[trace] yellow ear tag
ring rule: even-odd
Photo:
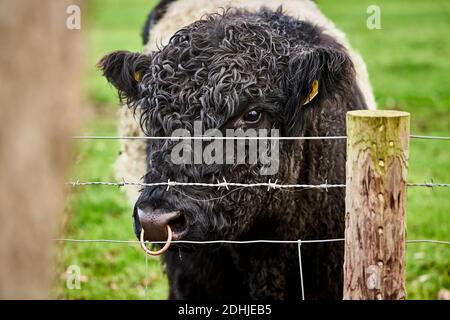
[[[138,83],[142,78],[142,76],[140,71],[137,71],[136,73],[135,71],[134,78]]]
[[[311,101],[315,98],[318,93],[319,84],[318,80],[314,80],[312,87],[312,89],[307,98],[303,104],[304,105],[308,104]]]

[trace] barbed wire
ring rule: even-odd
[[[101,136],[88,135],[84,136],[73,136],[72,139],[79,140],[340,140],[345,139],[348,137],[346,136],[285,136],[277,137],[273,136],[263,137],[259,136],[255,137],[249,136],[233,136],[231,137],[227,136],[223,137],[207,136]],[[420,139],[443,140],[450,140],[450,136],[437,136],[415,135],[408,136],[413,139]]]
[[[341,242],[346,240],[343,238],[337,238],[333,239],[325,239],[305,240],[241,240],[243,241],[235,240],[207,240],[203,241],[187,240],[179,240],[169,241],[173,244],[196,244],[200,245],[217,244],[256,244],[260,243],[283,244],[297,244],[301,241],[302,244]],[[102,239],[80,239],[62,238],[58,238],[53,241],[65,242],[82,243],[104,243],[127,244],[138,244],[141,242],[138,240],[124,240]],[[450,241],[430,239],[416,239],[412,240],[406,240],[406,243],[428,243],[443,244],[450,245]],[[167,241],[145,241],[146,244],[163,244],[167,243]]]
[[[121,182],[95,181],[78,181],[80,180],[66,182],[66,185],[73,186],[71,187],[97,185],[121,187],[128,186],[138,186],[142,187],[161,186],[166,186],[168,191],[171,186],[188,186],[207,187],[224,188],[228,189],[232,187],[248,188],[255,187],[267,187],[268,189],[299,188],[321,189],[336,188],[345,188],[346,184],[328,184],[327,182],[320,184],[278,184],[278,180],[261,183],[242,183],[228,182],[223,178],[222,182],[217,179],[217,183],[184,182],[171,181],[150,183],[132,182],[128,182],[124,180]],[[438,187],[450,187],[450,183],[442,183],[426,182],[424,183],[407,183],[407,187],[427,187],[431,188]]]
[[[438,187],[450,187],[450,184],[448,183],[407,183],[408,187],[431,187],[429,188]]]
[[[122,181],[122,182],[89,181],[71,181],[66,184],[73,186],[81,186],[98,185],[122,187],[125,186],[138,186],[142,187],[157,186],[166,186],[168,191],[171,186],[185,186],[208,187],[223,188],[228,189],[231,187],[249,188],[254,187],[267,187],[268,189],[285,188],[315,188],[319,189],[336,188],[345,188],[346,184],[328,184],[326,183],[314,185],[304,184],[278,184],[276,179],[275,183],[270,181],[265,183],[243,183],[227,182],[224,178],[222,183],[220,180],[215,183],[185,182],[179,182],[173,181],[149,183],[131,182]]]

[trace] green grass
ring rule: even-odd
[[[320,7],[347,35],[353,47],[360,51],[367,63],[378,104],[382,108],[405,110],[411,112],[412,132],[422,134],[450,135],[450,119],[450,3],[446,0],[425,1],[419,0],[385,0],[381,1],[349,0],[318,0]],[[150,279],[148,296],[144,296],[145,272],[145,257],[137,245],[107,244],[78,244],[62,243],[59,247],[55,294],[57,298],[74,299],[164,299],[167,295],[167,283],[157,259],[149,259]],[[84,11],[87,15],[84,30],[88,50],[85,89],[93,114],[82,129],[81,134],[117,135],[117,95],[95,68],[96,62],[107,52],[121,49],[141,51],[140,30],[154,1],[138,0],[91,0]],[[65,237],[81,239],[134,239],[131,222],[131,209],[123,192],[105,186],[74,189],[68,197],[66,209]],[[450,250],[448,246],[432,244],[409,244],[407,248],[407,283],[408,297],[414,299],[435,299],[440,288],[450,289]],[[408,239],[450,239],[450,190],[444,189],[410,188],[408,192]],[[411,140],[409,182],[437,181],[450,182],[450,143],[445,141]],[[118,141],[80,141],[76,151],[77,158],[72,175],[81,180],[114,180],[114,164],[119,150]],[[374,3],[381,7],[382,30],[366,29],[366,7]],[[80,290],[67,290],[65,270],[70,265],[79,265],[83,276]]]
[[[93,243],[85,244],[61,243],[59,253],[59,273],[61,273],[56,290],[57,296],[61,298],[92,299],[139,299],[145,297],[145,257],[138,245],[128,244],[111,244]],[[124,193],[115,188],[93,187],[88,189],[74,189],[68,199],[67,211],[69,215],[69,220],[65,228],[65,233],[67,237],[78,239],[136,239],[132,230],[131,209]],[[80,143],[76,151],[76,165],[73,175],[81,180],[106,181],[115,181],[113,166],[119,150],[118,141],[99,140]],[[158,259],[149,259],[149,289],[147,298],[163,298],[167,290],[166,280],[162,276],[162,271]],[[116,134],[116,118],[111,116],[116,113],[103,112],[97,115],[85,131],[94,134]],[[80,266],[83,281],[80,290],[70,290],[65,287],[65,281],[64,272],[70,264]]]

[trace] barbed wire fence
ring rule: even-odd
[[[228,182],[223,178],[215,183],[206,183],[167,181],[148,183],[120,180],[122,181],[88,181],[72,180],[65,184],[72,187],[97,186],[121,187],[132,186],[147,187],[154,186],[166,187],[166,192],[172,187],[199,187],[224,188],[228,190],[231,188],[267,188],[267,191],[274,189],[323,189],[326,191],[332,188],[345,188],[346,184],[342,183],[330,184],[326,182],[319,184],[281,184],[276,180],[272,182],[270,179],[265,183],[250,183]],[[347,136],[291,137],[224,137],[196,136],[190,137],[182,136],[160,137],[138,136],[99,136],[87,135],[85,136],[74,136],[73,139],[80,140],[204,140],[209,141],[213,139],[224,140],[320,140],[328,139],[335,140],[346,140]],[[338,238],[334,239],[312,239],[280,240],[260,239],[243,241],[231,240],[219,240],[201,241],[179,240],[169,241],[174,244],[193,244],[197,245],[226,244],[246,245],[262,243],[267,244],[297,244],[298,249],[299,269],[299,273],[301,288],[301,299],[305,301],[305,293],[301,252],[301,246],[304,244],[311,244],[335,242],[343,242],[346,238]],[[59,242],[82,243],[140,244],[139,240],[95,239],[82,239],[60,238],[54,240]],[[436,183],[431,180],[431,182],[418,183],[414,182],[407,183],[407,187],[442,188],[450,188],[450,183]],[[439,239],[412,239],[405,242],[410,244],[423,243],[427,243],[439,245],[450,245],[450,241]],[[441,136],[409,135],[409,139],[442,140],[450,140],[450,136]],[[145,253],[145,272],[146,276],[145,285],[145,296],[147,296],[149,281],[149,274],[148,255]],[[146,241],[147,244],[164,244],[168,241]]]

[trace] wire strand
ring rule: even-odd
[[[317,136],[305,137],[295,136],[281,137],[269,136],[265,137],[261,136],[227,136],[223,137],[209,136],[73,136],[72,139],[79,140],[204,140],[208,141],[213,140],[337,140],[346,139],[346,136]]]
[[[161,186],[165,186],[169,188],[172,186],[191,186],[224,188],[235,187],[247,188],[254,187],[267,187],[268,189],[297,188],[325,189],[332,188],[345,188],[346,184],[329,184],[325,183],[313,185],[307,184],[278,184],[277,182],[255,183],[238,183],[223,181],[225,182],[209,183],[187,182],[179,182],[173,181],[149,183],[131,182],[121,181],[123,182],[93,181],[80,181],[78,180],[65,183],[73,187],[82,186],[97,185],[121,187],[128,186],[138,186],[142,187]],[[407,187],[427,187],[431,188],[438,187],[450,187],[450,183],[408,183]]]
[[[279,137],[250,137],[234,136],[230,137],[196,136],[127,136],[101,136],[87,135],[85,136],[73,136],[72,139],[79,140],[208,140],[276,140],[339,140],[346,139],[346,136],[311,136],[307,137],[303,136]],[[409,137],[412,139],[444,140],[450,140],[450,136],[438,136],[416,135],[410,135]]]
[[[298,244],[298,240],[246,240],[242,241],[234,240],[215,240],[205,241],[183,240],[177,240],[175,241],[171,241],[171,243],[176,244],[197,244],[201,245],[214,244],[218,244],[222,243],[227,244],[254,244],[261,243],[284,244]],[[62,238],[54,239],[54,241],[66,242],[81,243],[108,243],[131,244],[138,244],[141,242],[137,240],[123,240],[101,239],[80,239]],[[303,244],[339,242],[342,242],[346,239],[342,238],[337,238],[333,239],[323,239],[305,240],[301,240],[302,245]],[[415,240],[406,240],[406,243],[428,243],[443,244],[450,245],[450,241],[439,240],[429,239],[417,239]],[[168,241],[146,241],[146,243],[151,244],[164,244]]]
[[[301,247],[302,241],[300,240],[298,240],[298,249],[299,267],[300,276],[301,292],[301,299],[304,300],[305,300],[304,288],[303,273],[302,260],[301,251]]]

